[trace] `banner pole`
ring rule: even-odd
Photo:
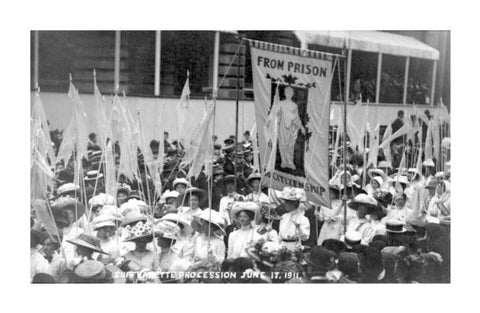
[[[348,90],[347,86],[349,78],[347,74],[349,72],[347,68],[348,66],[348,53],[347,56],[344,60],[345,75],[344,100],[343,124],[344,128],[343,145],[343,169],[344,175],[343,173],[344,195],[343,203],[344,209],[344,233],[346,233],[347,229],[347,177],[346,173],[347,169],[347,160],[346,162],[347,154],[347,112]],[[344,45],[344,48],[342,52],[346,56],[346,45]]]
[[[241,51],[241,47],[243,44],[243,40],[240,42],[240,46],[236,56],[237,58],[237,76],[236,93],[236,97],[235,130],[235,137],[234,158],[234,176],[235,174],[234,182],[234,190],[237,191],[237,157],[236,157],[238,142],[238,137],[239,115],[239,99],[240,85],[239,81],[240,73],[240,69],[241,61],[240,63]]]

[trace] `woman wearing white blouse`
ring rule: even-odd
[[[296,188],[289,187],[285,187],[279,198],[283,200],[287,213],[283,214],[279,226],[279,236],[281,240],[281,244],[291,250],[292,250],[301,245],[301,241],[308,240],[310,233],[310,224],[308,218],[304,217],[304,212],[300,206],[301,195]]]
[[[209,209],[205,209],[199,216],[194,218],[192,222],[192,227],[197,233],[192,240],[194,244],[193,258],[195,262],[198,261],[210,261],[214,263],[222,263],[225,258],[225,244],[222,238],[225,234],[224,227],[225,221],[221,215],[216,211]]]
[[[245,249],[247,248],[263,237],[253,228],[252,223],[255,219],[255,215],[258,210],[258,206],[253,202],[237,202],[232,209],[232,218],[237,219],[241,228],[231,233],[228,239],[228,251],[227,258],[249,257]]]

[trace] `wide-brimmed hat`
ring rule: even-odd
[[[322,246],[313,246],[309,252],[304,254],[304,259],[307,263],[323,270],[330,270],[335,267],[335,263],[336,253]]]
[[[65,214],[67,210],[72,210],[75,221],[79,219],[85,212],[85,206],[80,202],[74,198],[68,197],[61,197],[54,202],[51,207],[55,220],[61,221],[65,221]]]
[[[321,245],[330,250],[338,254],[339,253],[346,251],[347,251],[347,245],[342,241],[334,238],[330,238],[324,240]]]
[[[103,173],[102,175],[98,170],[91,170],[86,173],[86,177],[83,179],[87,182],[88,181],[94,181],[103,177]]]
[[[402,184],[408,185],[409,183],[408,177],[404,175],[395,175],[395,176],[391,178],[393,178],[393,182],[391,183],[396,183],[396,182],[398,178],[398,182]]]
[[[176,224],[182,225],[183,228],[186,233],[191,233],[192,228],[190,222],[182,218],[182,216],[178,213],[169,213],[160,218],[160,221],[168,221],[172,222]]]
[[[187,179],[183,178],[176,178],[173,182],[172,187],[173,185],[173,189],[175,189],[178,184],[184,184],[186,188],[192,187],[191,186],[191,185],[189,181]]]
[[[94,218],[92,222],[93,230],[95,230],[99,229],[103,227],[115,227],[116,225],[117,218],[113,215],[107,214],[101,214]]]
[[[193,187],[192,188],[188,188],[182,193],[178,195],[176,202],[178,206],[182,206],[189,205],[187,200],[191,193],[192,194],[197,196],[199,200],[199,204],[202,205],[207,199],[207,194],[205,190],[199,188]]]
[[[57,190],[57,196],[62,196],[66,194],[75,192],[76,191],[79,196],[80,194],[80,186],[73,183],[68,183],[61,185]]]
[[[378,161],[377,168],[390,168],[390,169],[392,168],[390,163],[386,161],[380,161],[379,163]]]
[[[387,176],[384,171],[378,168],[375,169],[369,169],[368,172],[367,171],[369,177],[372,178],[374,177],[374,173],[375,174],[379,176],[385,181]]]
[[[153,238],[153,232],[151,224],[148,222],[139,221],[133,226],[127,225],[126,228],[127,232],[127,237],[124,241],[126,242],[131,241],[136,241],[142,239],[149,239]]]
[[[247,180],[246,180],[248,185],[251,185],[251,181],[255,179],[261,180],[262,178],[261,174],[259,173],[253,173],[248,176]]]
[[[206,209],[202,211],[202,213],[198,216],[194,216],[193,221],[192,219],[191,225],[194,230],[198,232],[201,232],[201,227],[202,221],[209,222],[214,225],[218,227],[223,236],[227,235],[226,234],[224,229],[225,225],[225,220],[222,215],[218,212],[210,209]]]
[[[74,274],[80,278],[83,279],[91,279],[100,280],[105,278],[107,273],[105,266],[102,262],[94,260],[88,260],[81,263],[77,266],[75,267]]]
[[[405,229],[405,224],[400,221],[396,220],[387,220],[386,223],[386,231],[392,233],[403,233],[407,231],[406,227]]]
[[[101,215],[110,215],[114,217],[115,221],[122,221],[124,217],[120,212],[120,210],[117,206],[113,205],[104,205],[100,210],[98,214]]]
[[[248,211],[253,213],[254,215],[255,216],[259,210],[257,203],[253,202],[235,202],[231,210],[231,216],[234,217],[242,211]]]
[[[145,222],[147,221],[147,217],[136,210],[133,210],[127,213],[122,221],[121,226],[125,226],[130,224],[135,223],[140,221]]]
[[[389,192],[385,190],[381,189],[376,189],[373,194],[373,198],[377,201],[378,204],[384,207],[386,207],[392,203],[393,195]]]
[[[354,210],[357,210],[360,205],[366,206],[368,208],[372,208],[376,209],[377,205],[378,207],[378,202],[372,197],[365,194],[358,194],[353,200],[348,203],[348,207],[349,207]]]
[[[84,247],[96,252],[103,254],[108,254],[102,250],[100,242],[100,239],[88,234],[83,233],[79,235],[74,239],[69,240],[65,240],[72,244]]]
[[[422,166],[425,167],[435,167],[435,164],[432,159],[428,159],[424,161],[423,160]]]
[[[300,201],[301,199],[301,195],[296,189],[296,188],[286,186],[284,188],[279,196],[279,198],[283,200],[294,201]]]
[[[171,190],[167,190],[162,194],[161,199],[165,201],[167,199],[171,198],[175,198],[175,199],[179,196],[179,192],[178,192],[175,190],[169,191]]]
[[[104,193],[101,193],[97,195],[92,197],[88,202],[89,207],[103,206],[106,205],[115,205],[116,201],[115,197],[108,195]]]
[[[157,223],[154,228],[155,235],[161,237],[175,240],[179,239],[180,231],[180,227],[173,222],[164,220]]]

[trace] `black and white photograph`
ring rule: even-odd
[[[453,35],[447,30],[30,30],[30,283],[69,284],[316,284],[451,284],[451,208],[450,42]]]

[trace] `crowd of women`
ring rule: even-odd
[[[450,282],[450,173],[446,166],[442,172],[432,159],[424,162],[421,169],[392,168],[384,159],[366,169],[355,154],[349,155],[346,169],[341,163],[331,172],[330,187],[331,207],[325,207],[308,201],[304,189],[286,187],[281,191],[272,190],[253,166],[251,143],[248,139],[236,146],[230,137],[223,146],[215,145],[215,164],[210,182],[204,171],[197,179],[187,179],[185,168],[181,168],[176,150],[166,151],[165,167],[162,174],[163,192],[157,196],[152,187],[148,174],[142,173],[135,182],[120,176],[116,194],[106,194],[101,163],[103,152],[91,144],[88,157],[83,160],[81,183],[76,180],[73,161],[65,166],[57,164],[55,189],[48,190],[49,200],[31,202],[31,263],[30,278],[33,283],[180,283],[208,282],[219,283],[413,283]],[[154,155],[159,142],[152,141],[150,146]],[[199,275],[206,272],[213,275]]]

